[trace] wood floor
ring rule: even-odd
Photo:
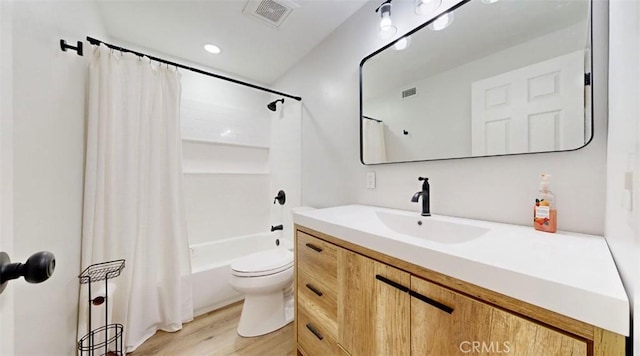
[[[162,355],[169,356],[246,355],[275,356],[294,355],[293,336],[293,325],[289,324],[284,328],[263,336],[251,338],[244,338],[239,336],[236,331],[242,307],[242,301],[224,308],[198,317],[193,321],[184,325],[182,330],[174,333],[159,331],[142,345],[134,352],[128,355],[133,356]]]

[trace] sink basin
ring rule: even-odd
[[[481,236],[489,231],[489,229],[470,225],[441,221],[433,219],[433,217],[410,216],[381,211],[376,211],[377,217],[386,227],[395,232],[407,235],[414,237],[447,244],[453,244],[466,242]]]

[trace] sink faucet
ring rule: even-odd
[[[419,177],[418,180],[423,181],[422,190],[415,193],[411,199],[411,202],[417,203],[420,197],[422,197],[422,211],[421,216],[431,216],[430,209],[430,198],[428,178],[424,177]]]

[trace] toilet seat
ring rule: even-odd
[[[232,274],[239,277],[257,277],[275,274],[286,270],[293,267],[294,261],[293,253],[287,249],[281,248],[277,248],[258,252],[240,258],[236,260],[231,264]]]

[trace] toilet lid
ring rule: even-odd
[[[283,248],[277,248],[251,254],[232,261],[231,268],[235,276],[252,277],[268,275],[280,272],[292,267],[294,259],[293,253],[287,249]]]

